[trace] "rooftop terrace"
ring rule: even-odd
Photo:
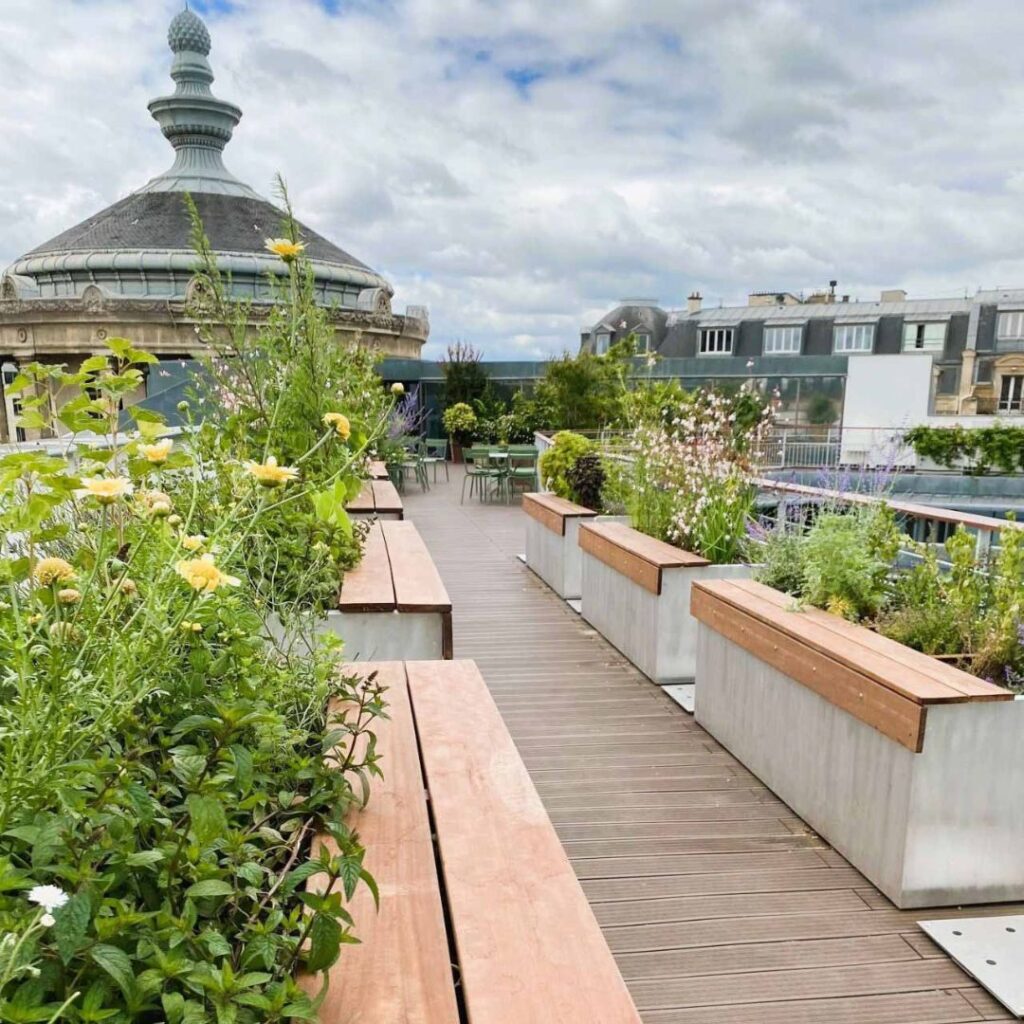
[[[406,511],[425,539],[453,602],[455,657],[476,659],[581,882],[644,1021],[658,1024],[931,1024],[1014,1019],[918,929],[919,919],[1021,913],[1021,905],[901,912],[662,691],[648,680],[521,563],[525,516],[518,506],[459,502],[462,474],[456,469],[449,482],[406,494]]]

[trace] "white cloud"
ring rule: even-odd
[[[491,356],[528,357],[575,347],[579,328],[626,295],[646,294],[678,306],[694,287],[713,301],[739,299],[750,289],[812,289],[838,277],[841,291],[868,297],[884,286],[905,285],[916,295],[957,294],[981,284],[1024,284],[1020,111],[1024,108],[1024,72],[1009,41],[1024,32],[1024,7],[1009,0],[865,0],[740,0],[583,0],[561,5],[537,0],[364,0],[329,11],[311,0],[240,0],[208,10],[216,93],[241,105],[245,114],[225,157],[232,171],[265,193],[278,169],[286,176],[300,217],[393,280],[399,301],[430,306],[435,352],[455,337],[470,340]],[[136,4],[123,0],[0,0],[0,132],[6,145],[0,182],[0,262],[4,263],[130,191],[169,164],[171,153],[145,109],[147,100],[171,89],[165,29],[179,2]]]

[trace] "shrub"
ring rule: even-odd
[[[542,485],[561,497],[570,498],[571,486],[567,475],[580,457],[596,450],[595,443],[582,435],[568,431],[560,431],[553,436],[552,446],[542,453],[539,460],[539,470]]]
[[[886,505],[874,505],[855,509],[845,514],[827,512],[820,515],[806,537],[803,547],[803,563],[806,599],[812,604],[854,621],[874,616],[881,609],[887,594],[887,579],[898,550],[898,534],[892,514]]]
[[[472,443],[477,426],[477,418],[472,408],[464,403],[458,403],[445,410],[442,420],[444,428],[453,439],[462,446],[466,446]]]
[[[606,477],[605,471],[600,457],[595,450],[579,456],[565,474],[570,493],[569,499],[593,511],[602,511],[602,494]]]
[[[150,356],[112,338],[109,355],[88,359],[78,374],[29,365],[12,387],[16,394],[52,382],[73,395],[56,414],[67,430],[105,433],[108,447],[79,451],[80,468],[40,452],[17,452],[0,457],[0,524],[7,541],[0,567],[0,926],[5,937],[0,974],[0,1018],[13,1021],[227,1022],[253,1024],[315,1017],[313,1002],[296,984],[299,967],[319,975],[354,937],[345,905],[359,883],[371,884],[357,837],[343,824],[346,809],[365,799],[367,781],[378,770],[370,726],[382,709],[380,689],[338,675],[339,649],[327,642],[299,658],[266,645],[258,596],[245,576],[247,553],[269,517],[317,492],[299,473],[308,452],[280,465],[266,455],[246,462],[198,437],[170,438],[155,413],[133,409],[140,433],[125,441],[118,414],[119,401],[138,387]],[[332,423],[313,447],[332,450],[333,477],[343,479],[359,458]],[[49,398],[25,398],[28,415],[49,425]],[[318,832],[331,836],[337,848],[313,850],[311,840]],[[327,764],[325,753],[336,746],[347,753]],[[332,698],[346,711],[327,718]]]
[[[800,532],[780,524],[765,534],[753,537],[750,560],[760,562],[761,566],[756,575],[758,581],[773,588],[797,597],[802,596],[805,588],[803,538]]]
[[[955,468],[963,463],[968,471],[975,474],[984,474],[994,467],[1007,474],[1024,470],[1024,427],[996,425],[982,428],[917,426],[904,433],[904,441],[910,445],[919,457],[926,458],[948,468]]]

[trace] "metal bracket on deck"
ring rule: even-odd
[[[1024,915],[925,921],[918,922],[922,930],[985,988],[1016,1017],[1024,1019]]]

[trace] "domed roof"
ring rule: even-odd
[[[266,239],[283,235],[286,214],[237,178],[223,164],[221,154],[241,117],[241,109],[212,95],[213,74],[206,57],[210,49],[210,35],[200,17],[187,8],[172,19],[167,40],[175,55],[171,75],[177,85],[173,94],[152,100],[149,109],[176,152],[173,166],[136,191],[30,251],[9,269],[12,274],[31,280],[40,298],[79,295],[93,285],[113,296],[184,298],[196,261],[191,241],[192,228],[184,193],[190,193],[222,271],[229,273],[234,293],[262,300],[271,297],[265,274],[286,274],[284,262],[265,250]],[[297,223],[298,236],[306,245],[321,301],[356,308],[385,308],[393,291],[389,283],[359,260],[313,230]]]
[[[209,54],[211,47],[211,39],[206,25],[196,14],[186,7],[172,19],[168,32],[168,43],[171,50],[176,53],[187,50],[200,53],[205,56]]]

